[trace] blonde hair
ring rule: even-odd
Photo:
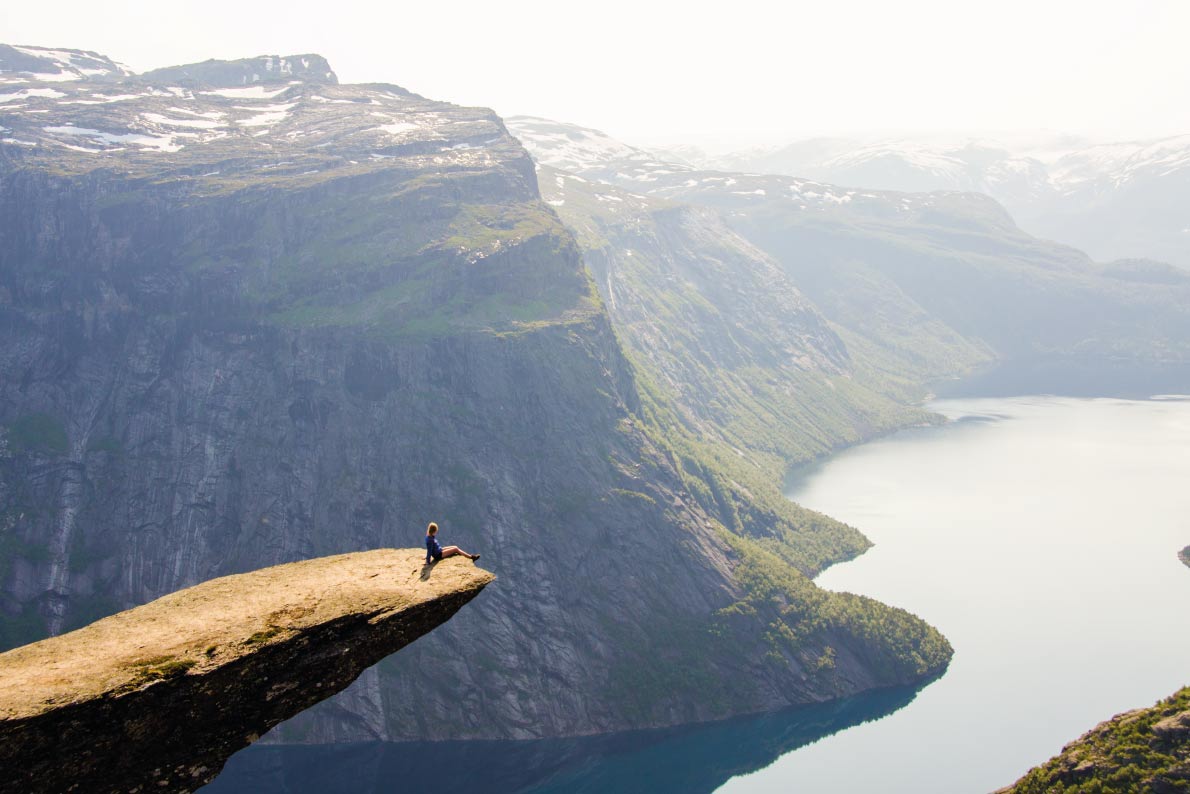
[[[430,522],[427,529],[427,534],[433,534],[437,533],[438,529],[438,525],[434,522]]]

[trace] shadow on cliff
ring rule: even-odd
[[[829,703],[680,729],[635,732],[588,738],[547,740],[402,743],[367,743],[331,746],[253,746],[232,757],[218,779],[200,791],[210,794],[374,794],[382,792],[461,794],[481,790],[488,794],[592,794],[610,792],[629,794],[697,794],[714,791],[730,778],[765,767],[784,754],[855,725],[884,717],[911,703],[922,686],[890,689]]]

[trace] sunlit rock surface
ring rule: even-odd
[[[192,791],[214,777],[229,756],[283,720],[346,687],[368,667],[449,619],[495,577],[460,557],[426,567],[422,551],[385,549],[309,560],[211,580],[72,632],[0,654],[0,792]]]

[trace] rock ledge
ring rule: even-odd
[[[342,690],[368,667],[446,621],[495,577],[460,558],[424,567],[422,551],[385,549],[309,560],[211,580],[66,634],[0,654],[0,792],[123,791],[188,792],[208,782],[220,771],[227,758],[279,722]]]

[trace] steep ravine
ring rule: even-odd
[[[343,689],[368,667],[445,622],[495,577],[458,557],[427,566],[420,550],[381,550],[308,560],[208,581],[71,632],[0,655],[0,792],[19,794],[75,792],[191,792],[215,777],[232,753],[256,740],[272,726]]]
[[[814,513],[776,507],[657,417],[675,409],[641,385],[651,376],[629,361],[570,234],[540,197],[531,160],[491,111],[435,102],[390,85],[338,85],[331,75],[278,70],[289,59],[261,58],[99,81],[60,82],[9,110],[12,143],[0,143],[0,372],[0,465],[0,639],[8,648],[218,576],[321,555],[419,543],[427,520],[440,522],[444,540],[481,553],[501,580],[472,610],[363,677],[344,694],[282,726],[276,735],[290,741],[546,737],[676,724],[829,699],[874,687],[918,681],[948,663],[951,648],[936,631],[900,609],[815,588],[806,575],[867,546],[860,532]],[[243,86],[245,70],[263,79]]]

